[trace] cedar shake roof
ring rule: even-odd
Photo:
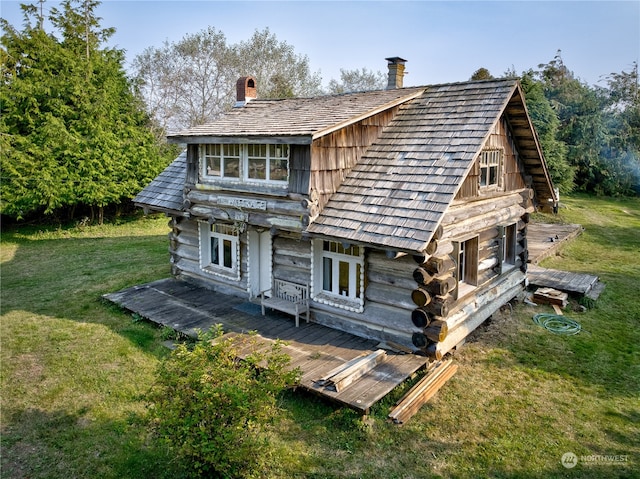
[[[425,249],[496,123],[506,114],[519,153],[539,202],[557,199],[524,103],[524,96],[516,79],[501,79],[298,99],[270,100],[252,100],[243,107],[234,109],[217,121],[188,129],[170,136],[170,141],[190,143],[237,143],[278,139],[288,143],[308,144],[319,137],[394,106],[400,105],[396,116],[367,150],[307,230],[311,235],[410,252],[420,252]],[[183,153],[133,200],[139,206],[172,213],[182,213],[187,153]]]
[[[133,199],[134,203],[138,206],[172,213],[181,212],[183,208],[183,191],[185,186],[186,176],[186,149],[173,161]]]
[[[168,139],[173,142],[192,143],[215,142],[229,142],[239,138],[253,138],[282,137],[287,138],[287,143],[310,144],[313,139],[401,103],[421,93],[424,87],[330,95],[310,98],[297,98],[273,100],[252,100],[242,107],[232,109],[218,120],[203,125],[197,126],[169,135]]]
[[[493,126],[505,111],[508,117],[513,114],[515,121],[528,120],[521,91],[516,80],[494,80],[441,85],[426,87],[424,94],[402,105],[397,115],[363,156],[308,229],[311,234],[399,250],[420,252],[426,248],[442,218],[470,170]],[[553,198],[549,177],[543,162],[535,134],[530,126],[514,133],[516,142],[528,145],[528,154],[523,158],[525,165],[535,165],[540,171],[532,179],[539,198]]]

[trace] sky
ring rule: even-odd
[[[268,27],[278,40],[292,45],[296,54],[307,56],[311,72],[319,72],[326,87],[330,79],[340,79],[340,69],[351,70],[365,68],[386,73],[386,57],[398,56],[407,60],[404,86],[410,86],[465,81],[480,67],[487,68],[493,76],[503,76],[508,70],[520,73],[551,61],[560,49],[563,63],[581,80],[591,85],[606,85],[604,78],[611,73],[631,70],[640,57],[640,1],[450,1],[336,1],[253,1],[103,0],[97,11],[102,27],[115,27],[116,32],[108,43],[126,51],[127,64],[148,47],[161,47],[165,41],[178,42],[184,35],[197,33],[211,26],[224,33],[229,44],[248,40],[254,32]],[[23,25],[19,3],[36,3],[30,0],[19,2],[0,0],[0,16],[19,29]],[[45,11],[59,3],[49,0],[44,5]]]

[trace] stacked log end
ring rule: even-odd
[[[421,329],[421,332],[415,332],[412,336],[413,345],[422,352],[433,358],[441,359],[441,354],[437,353],[437,343],[445,339],[448,333],[448,326],[444,319],[449,313],[450,307],[453,303],[453,297],[450,293],[455,289],[456,282],[451,272],[455,265],[448,255],[434,257],[433,254],[438,251],[439,241],[442,236],[442,229],[440,225],[424,252],[413,256],[418,266],[413,272],[413,279],[417,284],[411,295],[413,303],[417,307],[412,311],[411,319],[414,326]]]

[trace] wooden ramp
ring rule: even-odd
[[[167,326],[193,337],[197,336],[198,330],[205,331],[217,324],[221,324],[225,332],[233,334],[257,332],[256,339],[266,345],[277,339],[287,342],[284,350],[291,358],[291,368],[299,367],[302,372],[300,387],[366,414],[372,406],[418,370],[426,366],[426,358],[411,354],[401,354],[390,351],[378,354],[380,343],[316,324],[303,322],[296,329],[293,318],[283,314],[270,312],[263,318],[260,305],[235,297],[226,295],[174,279],[165,279],[104,295],[104,298],[155,323]],[[342,370],[343,374],[339,376],[340,387],[321,381],[328,376],[333,379]],[[358,364],[358,357],[375,357],[375,364],[370,361]]]

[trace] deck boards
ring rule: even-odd
[[[527,272],[530,284],[535,286],[548,287],[571,293],[581,294],[583,295],[589,293],[598,281],[598,277],[590,274],[578,273],[549,269],[543,268],[536,265],[530,265]]]
[[[243,299],[226,295],[173,279],[166,279],[104,295],[104,298],[153,322],[167,326],[193,337],[197,336],[197,330],[205,331],[217,324],[221,324],[227,335],[257,331],[255,339],[267,348],[275,339],[287,342],[283,349],[291,358],[290,368],[300,367],[302,374],[300,387],[366,414],[373,405],[418,370],[426,366],[426,358],[410,354],[396,354],[387,350],[387,359],[339,393],[317,385],[315,381],[336,367],[364,353],[369,354],[377,349],[378,341],[363,338],[313,323],[301,322],[299,328],[295,327],[293,318],[281,313],[269,311],[265,317],[255,313],[255,305]]]
[[[571,224],[560,224],[530,223],[527,229],[527,240],[529,252],[529,266],[527,272],[530,286],[548,287],[574,294],[586,295],[595,301],[604,289],[604,284],[599,282],[598,276],[584,273],[578,273],[538,267],[539,262],[548,257],[557,253],[559,249],[569,241],[582,233],[583,229],[581,225]]]
[[[546,258],[557,253],[557,251],[569,241],[582,233],[583,229],[581,225],[573,224],[558,224],[536,223],[530,223],[527,228],[527,245],[529,253],[529,262],[534,265]]]

